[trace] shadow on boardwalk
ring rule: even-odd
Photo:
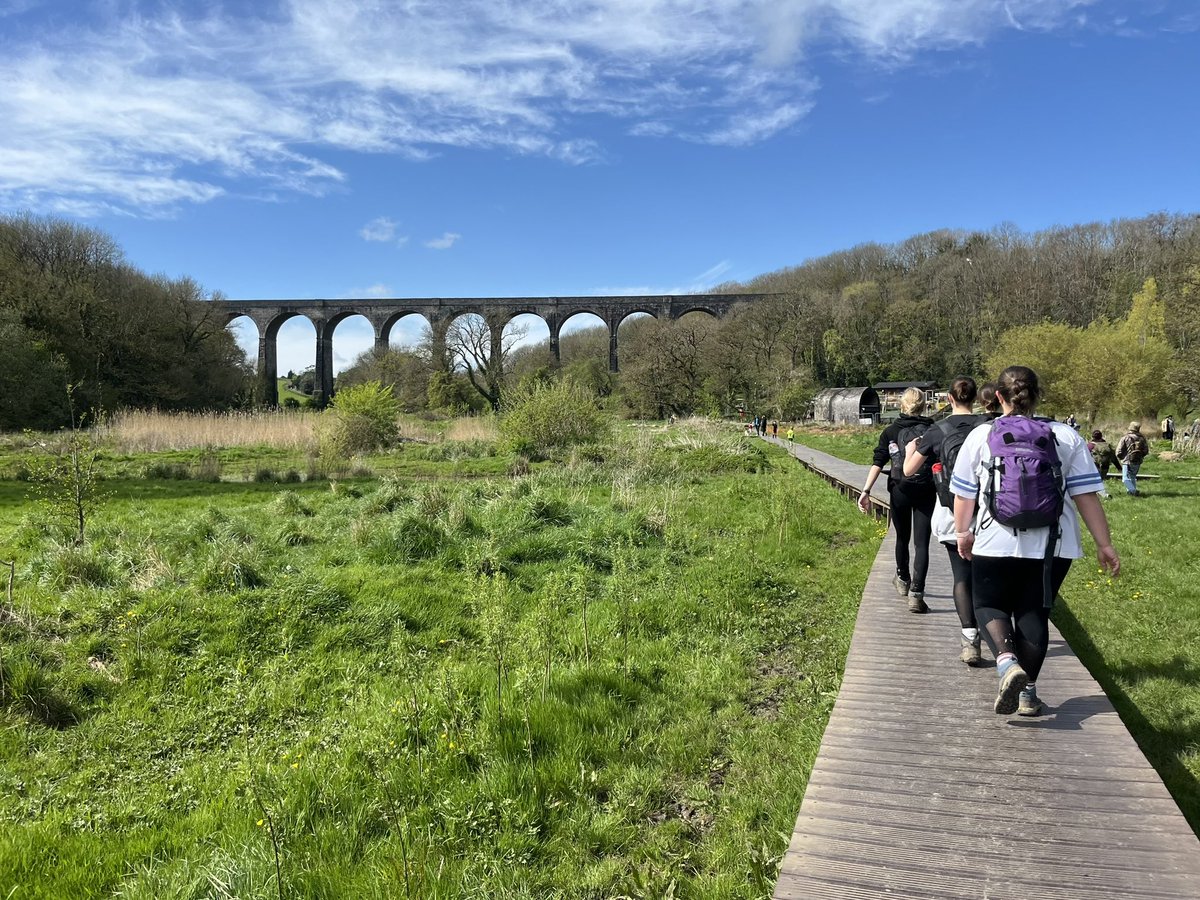
[[[958,661],[959,626],[950,597],[951,575],[946,551],[933,546],[927,593],[931,614],[913,616],[891,587],[894,544],[889,530],[866,585],[840,691],[813,770],[774,894],[775,898],[950,898],[1002,900],[1195,900],[1200,897],[1200,843],[1100,687],[1052,625],[1050,652],[1037,686],[1048,709],[1037,719],[994,716],[995,667],[968,668]],[[794,444],[790,451],[818,468],[824,465],[852,484],[862,484],[866,469]]]

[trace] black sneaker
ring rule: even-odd
[[[908,596],[909,592],[910,582],[903,579],[897,574],[892,578],[892,583],[897,592],[901,596]]]
[[[913,590],[909,592],[908,608],[911,613],[926,613],[929,609],[923,598],[925,592]]]

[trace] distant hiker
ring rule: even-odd
[[[778,431],[778,421],[773,419],[771,423],[772,437],[777,439]]]
[[[1080,435],[1065,425],[1033,418],[1042,392],[1035,372],[1023,366],[1011,366],[1003,371],[996,386],[1004,416],[974,428],[959,451],[950,485],[955,496],[955,535],[960,556],[971,561],[973,598],[977,621],[996,659],[999,687],[993,710],[998,714],[1036,716],[1043,710],[1035,685],[1048,649],[1048,620],[1053,600],[1074,559],[1083,557],[1077,514],[1084,521],[1095,542],[1099,564],[1114,577],[1120,572],[1120,558],[1112,545],[1107,520],[1097,495],[1102,481]]]
[[[1073,429],[1078,431],[1078,423],[1073,413],[1066,418],[1066,419],[1064,424]]]
[[[956,543],[953,511],[954,495],[950,487],[950,478],[959,452],[968,435],[983,420],[972,411],[977,391],[976,381],[969,377],[958,377],[947,390],[952,413],[921,436],[906,456],[904,470],[906,474],[915,473],[928,459],[932,464],[932,472],[938,499],[932,518],[932,536],[947,549],[953,576],[953,597],[961,628],[959,659],[971,667],[981,665],[981,639],[975,616],[972,593],[971,564],[959,555]]]
[[[1116,448],[1116,458],[1122,467],[1122,480],[1129,496],[1138,496],[1137,477],[1141,464],[1149,452],[1148,441],[1140,434],[1141,426],[1139,422],[1134,421],[1129,424],[1128,432],[1122,436]]]
[[[1162,424],[1162,434],[1163,438],[1169,441],[1173,441],[1175,434],[1175,430],[1172,416],[1167,415]]]
[[[924,395],[918,388],[909,388],[903,394],[900,402],[901,416],[882,431],[873,454],[873,462],[857,504],[864,513],[870,510],[870,491],[886,464],[890,463],[888,482],[891,505],[891,519],[896,532],[895,558],[897,570],[892,582],[899,595],[908,597],[908,607],[911,612],[924,613],[928,611],[924,598],[932,517],[936,500],[930,463],[909,478],[904,475],[904,453],[909,444],[924,433],[934,423],[921,414],[924,408]],[[912,565],[910,570],[910,538],[913,544]]]
[[[794,442],[794,436],[795,434],[794,427],[789,427],[786,433],[786,436],[789,443]]]
[[[1094,430],[1092,434],[1092,439],[1088,443],[1088,448],[1091,453],[1094,462],[1103,479],[1107,478],[1110,467],[1117,463],[1116,454],[1111,444],[1104,439],[1101,430]]]

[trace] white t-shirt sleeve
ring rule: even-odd
[[[1057,440],[1061,466],[1067,495],[1073,497],[1081,494],[1099,492],[1103,486],[1103,481],[1087,447],[1086,443],[1078,433],[1071,429],[1055,424],[1053,428]]]

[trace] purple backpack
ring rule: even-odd
[[[1057,524],[1063,511],[1065,492],[1056,439],[1048,422],[1020,416],[1004,416],[993,421],[988,438],[989,461],[988,466],[989,476],[984,492],[988,510],[995,521],[1016,530],[1052,526],[1051,544],[1057,539]]]

